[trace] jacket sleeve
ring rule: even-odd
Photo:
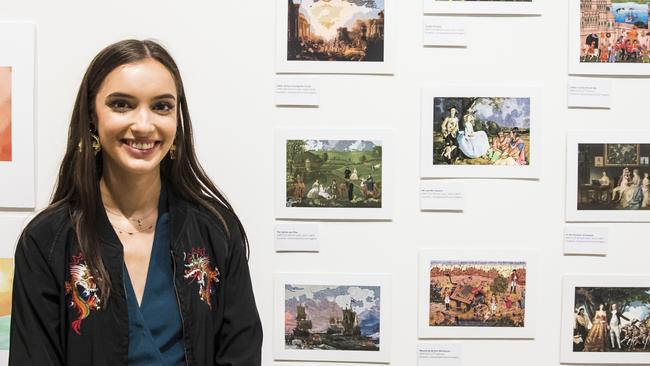
[[[236,224],[231,226],[231,244],[227,266],[223,281],[225,296],[223,325],[218,340],[216,362],[216,366],[257,366],[261,365],[262,328],[255,302],[245,250],[245,244],[242,239],[241,233]]]
[[[64,366],[63,348],[60,336],[61,324],[59,309],[60,289],[48,264],[47,257],[40,249],[36,241],[26,230],[21,237],[18,243],[15,255],[15,260],[11,318],[9,366]]]

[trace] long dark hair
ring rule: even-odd
[[[98,203],[100,199],[99,179],[102,173],[102,154],[95,155],[92,148],[91,131],[95,130],[95,98],[102,83],[109,73],[119,66],[152,58],[165,66],[172,75],[175,82],[178,98],[176,144],[175,160],[168,155],[161,162],[161,177],[169,183],[174,193],[192,203],[200,205],[214,214],[220,220],[229,236],[228,225],[220,211],[224,209],[234,217],[241,233],[246,252],[248,256],[248,240],[243,227],[229,202],[207,175],[199,163],[195,153],[190,116],[181,76],[176,64],[168,52],[159,44],[150,40],[125,40],[113,44],[102,50],[91,62],[81,83],[70,122],[66,152],[60,168],[54,194],[49,207],[44,212],[67,203],[70,208],[71,221],[81,250],[91,271],[97,280],[97,285],[105,303],[110,295],[111,279],[101,258],[98,238],[100,210]]]

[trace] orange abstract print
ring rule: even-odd
[[[11,134],[12,120],[11,101],[12,71],[12,67],[4,67],[0,66],[0,161],[12,161],[12,132]]]

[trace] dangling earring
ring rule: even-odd
[[[174,142],[170,148],[169,153],[171,161],[176,159],[176,146]]]
[[[101,151],[101,144],[99,138],[99,136],[92,132],[91,131],[92,144],[93,145],[91,145],[95,156],[96,155]]]

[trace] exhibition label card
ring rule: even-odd
[[[275,227],[275,250],[278,252],[319,252],[320,244],[319,224],[277,224]]]
[[[319,106],[320,102],[320,84],[318,80],[305,78],[297,78],[293,79],[285,78],[276,78],[275,95],[275,102],[276,106]]]
[[[429,181],[422,181],[420,187],[420,209],[424,211],[462,211],[464,208],[464,184],[457,182]]]
[[[417,348],[417,352],[418,366],[461,366],[461,343],[418,343]]]
[[[608,228],[601,227],[566,226],[564,232],[564,254],[607,255],[608,239]]]
[[[466,23],[455,17],[425,17],[423,23],[423,46],[467,47],[467,38]]]
[[[569,77],[568,92],[568,107],[587,108],[600,108],[607,109],[611,108],[611,100],[612,84],[611,80],[599,79],[597,78]]]

